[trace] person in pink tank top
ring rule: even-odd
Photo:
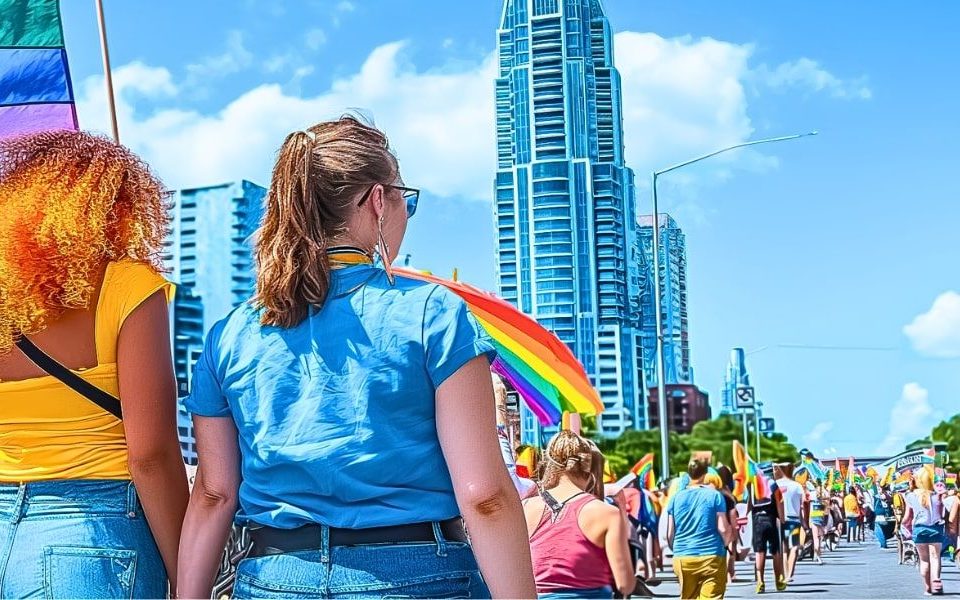
[[[596,472],[602,472],[603,456],[589,441],[570,431],[560,431],[549,443],[544,453],[545,467],[540,494],[525,501],[524,507],[538,594],[540,599],[577,598],[613,598],[613,585],[624,597],[633,592],[636,583],[627,542],[628,524],[619,509],[604,502],[595,491],[603,486],[598,485]]]

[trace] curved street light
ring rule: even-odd
[[[669,477],[669,443],[668,438],[669,426],[665,393],[663,344],[664,339],[661,309],[659,238],[659,218],[657,188],[657,180],[659,176],[726,152],[748,146],[793,140],[805,137],[817,135],[817,130],[806,133],[749,141],[732,145],[674,165],[652,173],[653,233],[653,244],[655,319],[657,336],[656,355],[657,388],[658,394],[658,411],[660,418],[661,456],[661,471],[664,477]]]

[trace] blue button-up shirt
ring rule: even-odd
[[[237,520],[287,529],[312,522],[338,527],[363,528],[448,519],[459,514],[448,469],[438,442],[435,409],[437,387],[467,362],[481,354],[493,358],[494,348],[461,299],[443,287],[398,276],[392,286],[380,268],[361,265],[333,271],[328,301],[298,325],[288,329],[260,325],[258,312],[246,304],[212,327],[197,363],[186,407],[195,415],[233,418],[239,432],[242,480]]]

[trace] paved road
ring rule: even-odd
[[[923,598],[923,589],[916,567],[898,565],[896,551],[892,549],[882,550],[875,544],[844,544],[834,552],[826,552],[822,566],[807,560],[798,563],[795,580],[784,593],[775,593],[771,568],[767,564],[767,596],[774,596],[776,600],[826,598]],[[742,581],[728,585],[726,598],[756,598],[752,563],[742,562],[737,565],[737,578]],[[960,597],[960,571],[955,564],[945,563],[942,578],[946,596]],[[660,597],[679,597],[679,588],[671,571],[662,584],[652,589]]]

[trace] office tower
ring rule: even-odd
[[[497,243],[497,278],[500,295],[539,321],[572,349],[601,395],[605,410],[598,420],[599,432],[614,437],[627,429],[646,427],[645,386],[639,344],[640,291],[644,258],[638,249],[633,172],[624,163],[620,77],[613,63],[613,35],[599,0],[505,0],[498,35],[499,70],[496,85],[497,171],[495,185],[495,227]],[[524,408],[522,422],[525,442],[538,441],[543,433],[532,414]]]
[[[665,384],[682,384],[693,383],[693,372],[690,365],[687,300],[686,261],[685,236],[671,215],[660,213],[659,217],[660,237],[661,303],[662,324],[664,335],[664,363]],[[651,286],[649,293],[643,294],[643,352],[650,385],[656,386],[656,341],[655,304]],[[652,286],[653,217],[649,215],[640,216],[640,242],[647,262],[650,267],[649,285]]]
[[[255,282],[251,237],[259,225],[263,210],[264,188],[245,180],[221,185],[181,190],[173,196],[172,231],[165,244],[165,263],[171,279],[179,285],[172,309],[174,361],[179,395],[184,397],[188,392],[193,366],[202,349],[205,334],[215,322],[227,315],[232,308],[247,300],[253,293]],[[196,459],[192,426],[189,417],[181,406],[178,412],[178,424],[185,460],[194,465]]]
[[[736,403],[736,389],[740,386],[750,386],[750,379],[745,362],[745,354],[743,348],[732,348],[724,379],[722,394],[721,414],[732,414],[737,412]]]

